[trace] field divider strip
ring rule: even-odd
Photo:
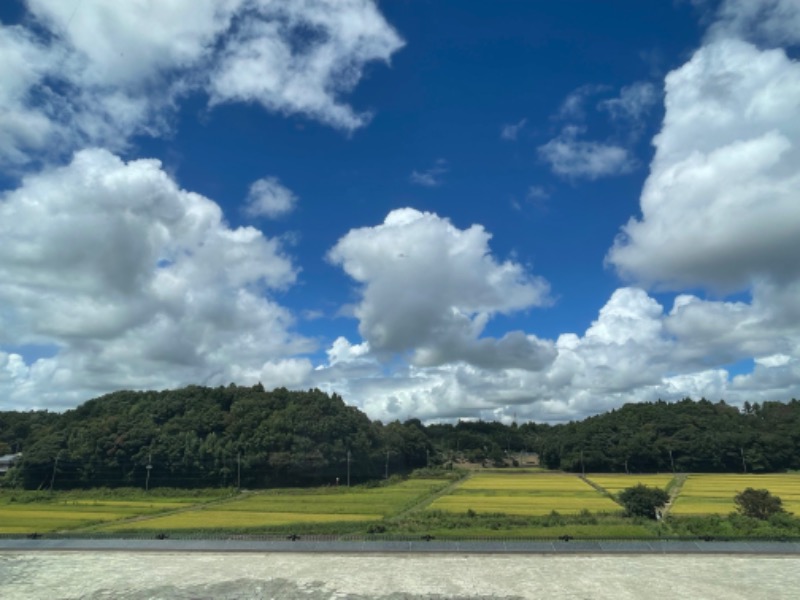
[[[688,474],[682,473],[680,474],[676,474],[669,487],[669,498],[662,510],[661,515],[662,519],[668,516],[674,502],[680,494],[685,483],[688,478]]]
[[[617,505],[622,506],[615,495],[610,492],[602,486],[589,479],[584,475],[578,475],[578,478],[582,480],[601,494],[607,497],[617,504]]]

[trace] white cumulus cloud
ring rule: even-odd
[[[292,332],[292,315],[268,297],[270,290],[283,290],[295,281],[297,270],[276,241],[251,228],[228,228],[218,205],[204,196],[180,189],[155,160],[134,160],[126,163],[106,150],[91,149],[78,152],[69,165],[26,177],[21,187],[1,195],[0,205],[0,343],[18,346],[36,345],[52,348],[53,355],[22,366],[14,355],[5,355],[5,370],[12,373],[0,386],[15,407],[54,405],[101,390],[158,387],[201,382],[228,383],[237,372],[263,372],[269,362],[313,349],[313,344]]]
[[[278,0],[261,0],[252,3],[245,19],[230,37],[211,76],[209,87],[212,104],[233,101],[257,102],[271,110],[287,113],[299,113],[346,130],[353,130],[365,124],[371,118],[368,112],[357,113],[349,106],[339,101],[339,95],[352,89],[359,80],[365,64],[374,60],[389,61],[391,55],[403,45],[402,39],[386,21],[371,0],[312,0],[304,2],[282,2]]]
[[[678,289],[683,286],[709,286],[725,290],[747,288],[755,279],[763,277],[779,280],[794,279],[800,274],[800,212],[800,103],[800,65],[780,49],[763,51],[746,42],[730,39],[712,42],[699,50],[689,62],[666,77],[666,113],[662,131],[655,139],[656,153],[641,198],[642,218],[629,221],[607,257],[623,276],[647,283],[657,283]]]
[[[126,149],[132,135],[160,135],[171,128],[171,120],[182,97],[190,92],[206,92],[212,105],[229,102],[256,102],[276,113],[301,115],[350,132],[369,121],[369,113],[358,113],[341,99],[359,82],[365,64],[374,60],[386,62],[404,43],[370,0],[283,2],[267,0],[171,0],[167,2],[131,2],[30,0],[23,25],[0,27],[1,73],[3,84],[0,94],[0,162],[16,167],[44,157],[62,159],[81,147],[96,145],[116,151]]]
[[[406,208],[392,211],[381,225],[352,230],[340,240],[329,253],[330,262],[340,265],[348,275],[361,285],[361,299],[355,309],[360,333],[373,351],[397,353],[411,352],[413,364],[429,366],[460,360],[489,368],[511,366],[526,369],[539,369],[553,359],[552,347],[532,336],[513,331],[500,339],[480,337],[488,321],[493,315],[511,313],[548,302],[548,285],[544,280],[530,275],[518,264],[510,261],[499,262],[492,257],[488,246],[490,235],[478,224],[462,231],[437,215]]]

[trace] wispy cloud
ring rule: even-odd
[[[599,110],[608,112],[612,119],[639,122],[649,113],[658,100],[658,92],[656,86],[649,82],[640,81],[622,88],[618,97],[600,101],[597,106]]]
[[[512,141],[516,140],[520,132],[525,126],[527,123],[527,118],[523,118],[515,123],[502,125],[500,137],[504,140]]]
[[[635,165],[635,161],[627,149],[617,145],[578,139],[578,135],[584,132],[583,128],[572,126],[567,126],[562,131],[560,135],[538,148],[539,157],[549,164],[554,173],[563,177],[597,179],[601,177],[626,173],[632,170]]]
[[[426,170],[422,171],[413,170],[410,176],[410,181],[415,184],[427,187],[436,187],[442,184],[442,176],[448,172],[447,161],[444,159],[439,159],[435,162],[434,166]]]
[[[583,120],[586,116],[585,105],[589,98],[607,91],[611,88],[607,85],[595,84],[586,84],[577,88],[569,94],[564,100],[558,110],[557,117],[564,120]]]

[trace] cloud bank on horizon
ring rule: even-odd
[[[313,387],[336,392],[374,418],[571,420],[634,402],[701,396],[735,403],[800,398],[800,6],[792,0],[724,0],[710,10],[710,24],[689,53],[664,74],[617,83],[564,82],[548,113],[509,111],[492,123],[459,122],[451,149],[465,146],[470,127],[487,129],[486,153],[510,153],[494,164],[486,157],[483,180],[508,177],[507,165],[519,161],[527,189],[554,210],[533,211],[543,224],[535,235],[515,226],[526,206],[505,196],[475,199],[466,159],[417,139],[428,127],[442,138],[441,114],[411,93],[359,96],[378,77],[382,85],[427,68],[413,52],[416,31],[396,28],[372,1],[177,0],[171,3],[28,0],[0,23],[0,273],[0,410],[44,408],[60,410],[117,389],[159,389],[189,384]],[[581,294],[560,289],[554,263],[529,258],[556,247],[547,235],[579,237],[582,203],[610,202],[604,183],[639,174],[637,214],[630,210],[607,239],[605,255],[562,257],[564,270],[586,268],[586,288],[602,278],[613,289],[584,312],[595,315],[589,324],[543,335],[546,322]],[[245,133],[228,146],[194,174],[174,156],[224,143],[202,133],[203,123],[229,117]],[[349,189],[369,166],[392,169],[372,190],[386,196],[378,213],[367,198],[334,202],[335,188]],[[253,136],[304,168],[300,176],[263,161],[247,145]],[[235,174],[237,195],[209,175],[237,168],[243,162],[250,176]],[[418,127],[381,125],[383,105],[370,99],[380,97],[394,119],[419,119]],[[342,152],[307,160],[323,142]],[[371,163],[390,146],[400,159]],[[364,155],[351,165],[345,157],[362,145]],[[322,238],[325,248],[312,252],[311,238]],[[655,123],[651,150],[641,149]],[[184,176],[205,189],[184,189]]]

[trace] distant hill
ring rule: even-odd
[[[800,469],[800,401],[746,404],[743,411],[724,403],[690,400],[634,404],[580,421],[561,425],[526,423],[522,425],[480,421],[425,425],[416,419],[384,424],[345,404],[341,397],[316,390],[292,392],[282,388],[267,392],[260,384],[252,387],[231,386],[214,388],[192,386],[175,390],[142,392],[120,391],[97,398],[62,414],[46,412],[0,412],[0,453],[22,451],[22,458],[1,481],[34,489],[110,486],[163,486],[186,487],[235,486],[250,488],[336,484],[363,482],[429,465],[453,465],[461,461],[498,466],[511,464],[522,454],[538,453],[545,467],[576,472],[738,471],[761,472]]]

